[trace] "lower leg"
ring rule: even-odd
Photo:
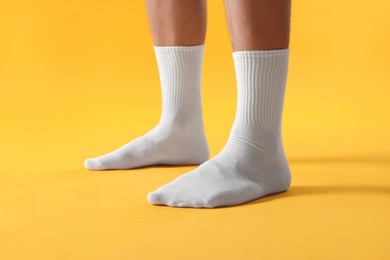
[[[291,0],[225,0],[226,13],[228,17],[228,20],[230,35],[234,51],[267,50],[276,49],[284,49],[289,47],[290,23]]]
[[[146,0],[147,11],[149,24],[155,46],[188,46],[204,44],[206,32],[207,17],[206,12],[206,0]]]
[[[205,0],[147,0],[147,8],[150,26],[153,38],[156,57],[160,78],[162,97],[162,111],[160,121],[152,130],[109,153],[95,158],[87,159],[84,164],[87,169],[94,170],[119,169],[128,169],[150,165],[163,164],[177,165],[192,164],[198,164],[207,160],[209,156],[209,151],[203,127],[201,100],[201,74],[203,54],[203,48],[206,26],[206,11]]]
[[[161,204],[180,207],[219,207],[239,204],[271,194],[287,190],[291,182],[290,169],[284,153],[281,136],[281,123],[287,71],[289,49],[288,48],[288,35],[290,2],[286,0],[226,0],[226,6],[234,51],[233,55],[237,81],[238,97],[236,117],[227,143],[220,153],[194,170],[161,187],[156,191],[148,195],[149,201],[154,204]]]

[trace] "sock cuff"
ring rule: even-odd
[[[251,57],[267,57],[284,56],[289,54],[290,52],[290,48],[284,48],[286,49],[282,49],[262,50],[242,51],[236,51],[232,53],[232,57],[235,59]]]
[[[203,57],[204,45],[203,45],[185,46],[154,46],[159,73],[162,93],[163,107],[175,107],[180,109],[201,110],[201,80]]]
[[[204,48],[204,44],[199,44],[201,45],[193,45],[185,46],[187,45],[179,46],[158,46],[154,45],[153,47],[155,51],[160,52],[178,52],[176,51],[185,52],[192,52],[203,51]]]

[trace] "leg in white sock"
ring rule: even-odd
[[[181,207],[204,207],[208,208],[235,205],[259,198],[269,194],[277,193],[287,190],[291,182],[291,175],[282,144],[281,131],[281,124],[288,65],[289,48],[277,50],[251,51],[237,51],[233,53],[238,89],[238,99],[236,117],[227,143],[219,154],[210,160],[202,164],[196,169],[179,177],[148,195],[149,202],[153,204]]]
[[[209,158],[209,150],[204,131],[202,115],[201,96],[201,74],[204,45],[197,45],[195,46],[154,46],[160,77],[163,104],[161,118],[157,126],[147,133],[131,141],[127,144],[107,154],[95,158],[87,159],[84,164],[87,169],[94,170],[119,169],[128,169],[150,165],[165,164],[174,165],[199,164],[205,161]]]
[[[291,182],[291,176],[288,164],[284,152],[281,137],[281,122],[288,63],[291,0],[224,0],[229,23],[229,29],[234,51],[233,55],[236,73],[238,92],[238,100],[236,117],[227,143],[220,153],[211,160],[204,163],[194,170],[161,187],[148,195],[149,201],[154,204],[160,204],[181,207],[216,207],[240,204],[270,194],[287,190]]]
[[[189,1],[173,0],[146,0],[149,23],[153,39],[161,83],[163,107],[160,122],[154,129],[112,152],[95,158],[86,160],[85,167],[92,170],[115,169],[127,169],[157,164],[200,164],[209,158],[209,150],[203,128],[201,101],[201,70],[206,29],[206,0]]]

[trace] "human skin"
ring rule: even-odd
[[[204,44],[205,40],[207,19],[207,5],[206,0],[146,0],[146,4],[149,24],[153,40],[155,46],[188,46]]]
[[[233,51],[284,49],[289,47],[290,23],[291,0],[225,0],[226,13],[228,18],[229,31],[233,47]]]
[[[289,47],[290,25],[291,0],[225,0],[225,6],[233,51],[283,49]],[[207,23],[207,5],[206,0],[146,0],[149,23],[154,45],[159,46],[188,46],[204,44],[205,40]]]

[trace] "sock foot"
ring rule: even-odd
[[[236,126],[231,135],[228,142],[220,153],[210,160],[203,163],[196,169],[178,177],[172,181],[164,185],[153,192],[148,194],[148,200],[151,204],[178,207],[211,208],[236,205],[260,198],[269,194],[278,193],[285,191],[289,188],[291,181],[291,173],[282,146],[278,141],[278,137],[266,130],[256,129],[248,139],[248,130]],[[248,141],[252,138],[257,138],[259,146],[256,147]]]
[[[200,164],[208,160],[210,152],[204,132],[203,127],[198,125],[197,120],[193,120],[186,123],[184,128],[177,123],[166,123],[162,122],[150,132],[133,140],[119,148],[107,154],[85,160],[84,165],[89,170],[129,169],[155,165],[187,165]]]

